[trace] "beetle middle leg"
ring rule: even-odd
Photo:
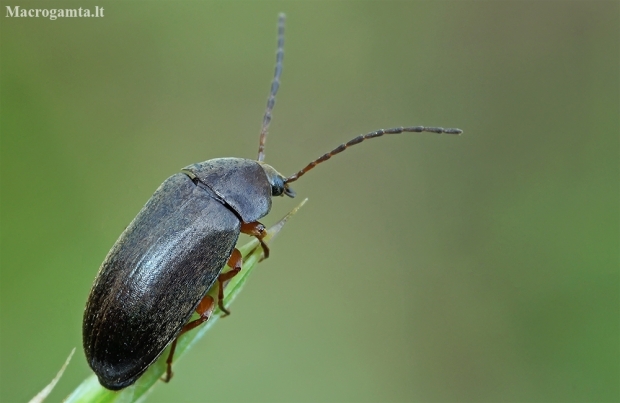
[[[256,220],[256,222],[246,223],[241,223],[241,233],[242,233],[256,237],[260,243],[264,253],[264,258],[260,260],[263,260],[269,258],[269,248],[265,242],[261,239],[267,234],[266,229],[264,225]]]
[[[189,322],[185,325],[172,343],[168,357],[166,361],[167,367],[166,376],[162,380],[166,382],[169,382],[173,375],[172,368],[173,357],[179,337],[185,333],[195,328],[201,324],[207,321],[213,311],[215,304],[213,298],[207,294],[201,301],[195,310],[201,317]]]
[[[225,273],[221,273],[218,277],[218,306],[223,313],[222,317],[230,315],[230,311],[226,308],[225,308],[223,303],[224,299],[224,288],[227,281],[231,279],[235,276],[241,271],[242,261],[242,256],[239,250],[235,248],[228,261],[227,264],[232,269]]]

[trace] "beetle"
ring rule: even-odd
[[[172,359],[179,336],[205,322],[217,304],[226,316],[229,312],[223,304],[223,284],[238,273],[242,266],[241,254],[235,247],[239,234],[246,233],[260,240],[264,258],[269,257],[269,249],[263,241],[266,227],[258,221],[269,213],[273,197],[285,195],[292,198],[296,195],[290,185],[311,169],[351,146],[385,134],[432,132],[460,135],[462,130],[420,126],[383,129],[358,136],[316,159],[295,174],[286,177],[264,162],[265,143],[282,71],[285,15],[279,14],[275,72],[261,128],[257,160],[237,158],[218,158],[190,165],[165,180],[117,240],[102,263],[88,297],[83,320],[83,345],[87,361],[105,388],[119,390],[133,384],[162,353],[170,345],[165,382],[172,377]],[[218,282],[218,302],[206,294]],[[189,321],[194,311],[200,315],[197,319]],[[223,274],[226,265],[232,269]]]

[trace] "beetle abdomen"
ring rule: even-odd
[[[233,251],[240,229],[240,221],[231,210],[192,182],[185,174],[179,173],[167,179],[157,190],[145,206],[122,234],[104,260],[90,294],[85,310],[83,326],[83,343],[87,359],[103,386],[116,391],[133,383],[163,351],[190,318],[197,305],[215,281]]]

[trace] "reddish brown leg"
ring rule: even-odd
[[[230,315],[230,311],[224,307],[223,303],[224,297],[224,289],[227,281],[232,278],[240,272],[242,264],[242,256],[239,250],[235,248],[232,254],[227,263],[231,270],[218,276],[218,306],[223,313],[222,317]]]
[[[200,315],[200,317],[187,323],[182,329],[171,345],[170,351],[167,360],[166,359],[167,366],[166,377],[161,379],[166,382],[169,382],[173,375],[172,368],[173,357],[179,337],[185,333],[195,328],[206,321],[207,321],[215,306],[213,298],[207,295],[201,301],[195,311]]]
[[[241,232],[248,235],[255,236],[260,243],[264,253],[264,257],[263,260],[269,258],[269,248],[262,239],[266,234],[266,229],[264,225],[257,221],[250,223],[242,223],[241,228]]]

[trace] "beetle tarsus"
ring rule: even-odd
[[[166,362],[167,366],[166,374],[165,377],[159,378],[163,381],[167,383],[170,381],[173,375],[172,368],[172,360],[176,346],[178,338],[177,336],[173,342],[171,346],[170,352]]]
[[[261,239],[259,237],[258,240],[260,243],[263,250],[263,257],[258,261],[261,262],[269,257],[270,250],[266,243]]]
[[[218,290],[218,306],[223,313],[220,317],[225,317],[230,315],[230,311],[224,306],[224,289],[227,281],[228,281],[236,275],[242,270],[240,265],[233,268],[229,271],[220,275],[218,278],[219,287]]]
[[[239,250],[235,248],[232,253],[227,263],[231,270],[225,273],[221,273],[218,277],[218,306],[223,313],[220,317],[225,317],[230,315],[230,311],[224,306],[224,289],[227,282],[235,276],[241,271],[242,263],[242,256]]]

